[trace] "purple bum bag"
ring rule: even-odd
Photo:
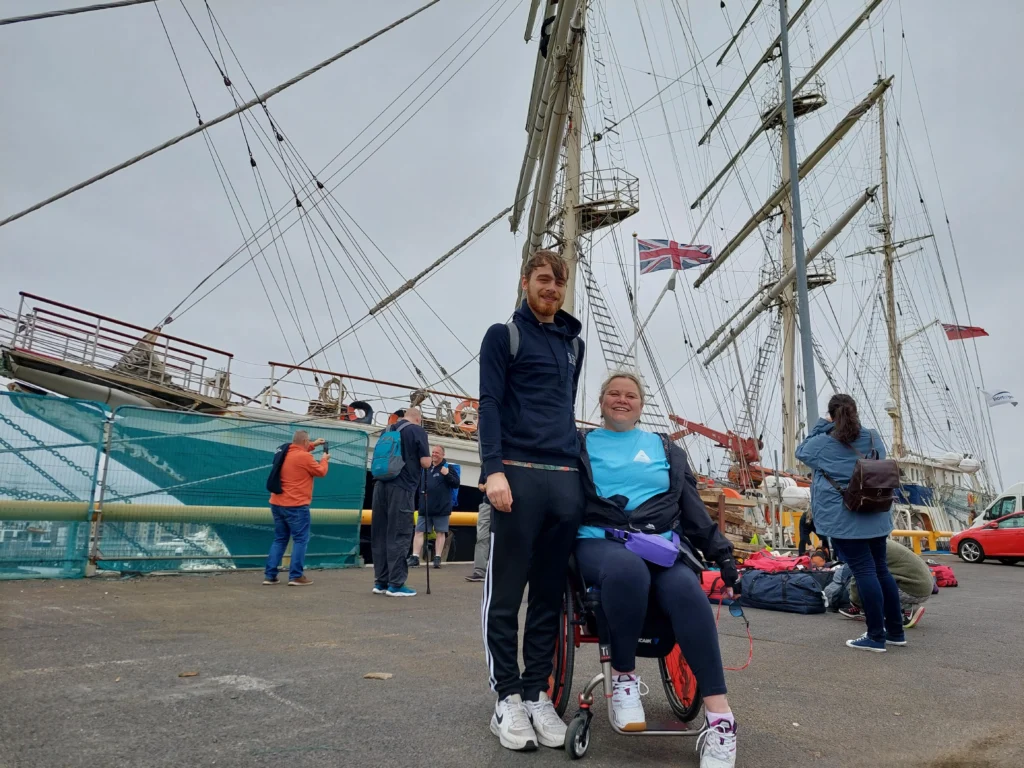
[[[606,537],[612,539],[624,542],[625,548],[649,562],[667,568],[673,566],[679,553],[680,541],[679,535],[673,532],[671,541],[659,535],[625,531],[617,529],[605,528]]]

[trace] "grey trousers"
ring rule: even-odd
[[[476,540],[474,556],[474,569],[486,573],[490,549],[491,505],[483,501],[478,507],[478,520],[476,530]]]
[[[414,524],[413,518],[415,491],[399,488],[392,482],[376,482],[373,492],[371,526],[371,549],[376,583],[399,587],[405,584],[408,573],[407,559],[410,550]]]

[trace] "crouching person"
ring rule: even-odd
[[[925,611],[923,603],[933,595],[934,580],[928,565],[910,549],[891,539],[886,539],[886,557],[888,569],[894,578],[898,587],[904,627],[909,628],[916,626]],[[857,589],[856,579],[852,578],[849,584],[850,608],[840,608],[840,612],[849,617],[860,618],[862,609],[861,597]]]

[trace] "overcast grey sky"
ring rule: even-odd
[[[857,36],[841,64],[828,69],[829,109],[801,124],[801,155],[870,88],[882,65],[899,80],[893,90],[906,140],[898,151],[913,156],[960,314],[963,310],[932,163],[900,35],[902,18],[974,323],[992,334],[978,343],[986,385],[1024,396],[1024,356],[1016,331],[1022,271],[1017,246],[1021,100],[1019,30],[1024,28],[1024,6],[1012,0],[987,0],[982,13],[950,0],[886,0],[869,34]],[[0,147],[0,215],[8,214],[195,125],[191,105],[153,6],[141,6],[0,28],[0,93],[6,136]],[[0,307],[14,309],[21,289],[143,324],[155,323],[242,241],[202,138],[197,137],[0,230]],[[527,3],[503,0],[465,53],[486,44],[420,112],[385,122],[402,130],[334,192],[337,200],[391,260],[394,270],[376,256],[384,282],[393,289],[511,202],[525,142],[524,122],[536,48],[522,41]],[[310,166],[319,170],[491,4],[444,0],[426,13],[270,101],[272,115]],[[212,7],[257,90],[265,90],[420,5],[417,0],[277,3],[211,0]],[[512,237],[504,220],[401,305],[449,372],[469,362],[487,325],[506,318],[514,300],[521,239]],[[649,109],[620,129],[626,168],[641,178],[641,212],[627,227],[644,236],[688,240],[696,221],[688,204],[729,154],[733,133],[698,151],[693,132],[663,137],[679,113]],[[719,3],[689,3],[690,42],[681,36],[672,2],[604,3],[613,45],[635,106],[668,82],[643,73],[665,64],[668,74],[688,70],[695,50],[706,57],[730,37]],[[290,358],[254,271],[249,267],[173,324],[172,332],[236,352],[234,388],[253,393],[265,384],[266,360]],[[179,3],[159,2],[198,108],[208,118],[233,106],[210,58]],[[712,111],[703,106],[702,86],[720,106],[770,37],[770,15],[762,17],[725,66],[664,94],[705,126]],[[413,378],[373,326],[326,359],[333,368],[411,383]],[[265,220],[238,124],[232,120],[209,132],[255,226]],[[314,319],[302,320],[309,339],[348,325],[337,303],[326,313],[307,244],[296,228],[289,236]],[[820,54],[864,4],[858,0],[831,0],[809,16],[816,31],[794,34],[794,55]],[[850,201],[843,194],[872,176],[860,160],[841,185],[815,181],[804,214],[810,240]],[[1024,409],[1003,406],[991,414],[1005,482],[1024,479],[1024,448],[1018,440]],[[758,282],[756,246],[724,283],[698,296],[688,272],[681,300],[699,311],[716,297],[739,298]],[[734,188],[723,195],[704,235],[718,250],[749,215],[749,204]],[[652,331],[668,375],[688,358],[675,308],[668,308]],[[852,285],[867,268],[840,263],[840,282],[829,291],[842,322],[857,309]],[[748,160],[749,195],[760,197],[773,187],[769,148],[758,146]],[[358,276],[333,262],[346,310],[357,319],[375,299],[360,298]],[[715,421],[696,390],[700,378],[676,380],[676,409]],[[287,187],[262,149],[253,147],[275,208],[289,201]],[[740,141],[752,130],[753,100],[728,122]],[[595,272],[610,286],[615,274],[606,245],[595,251]],[[647,149],[668,218],[663,224],[640,147]],[[203,2],[185,0],[204,34],[213,43]],[[0,2],[3,17],[39,9],[39,2]],[[732,25],[747,13],[749,1],[726,0]],[[663,280],[641,284],[641,306],[647,309]],[[229,73],[244,95],[252,95],[228,53]],[[458,381],[475,393],[477,369],[470,364]],[[716,323],[718,306],[692,338],[698,343]],[[899,196],[916,203],[914,185],[902,180]],[[303,349],[293,326],[284,326],[294,352]],[[920,233],[924,224],[919,214],[902,231]],[[908,271],[912,291],[930,287]],[[856,138],[870,157],[870,131]]]

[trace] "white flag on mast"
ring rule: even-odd
[[[1018,401],[1010,392],[1003,390],[992,393],[982,390],[986,397],[988,405],[990,408],[1006,404],[1010,404],[1014,406],[1018,406]]]

